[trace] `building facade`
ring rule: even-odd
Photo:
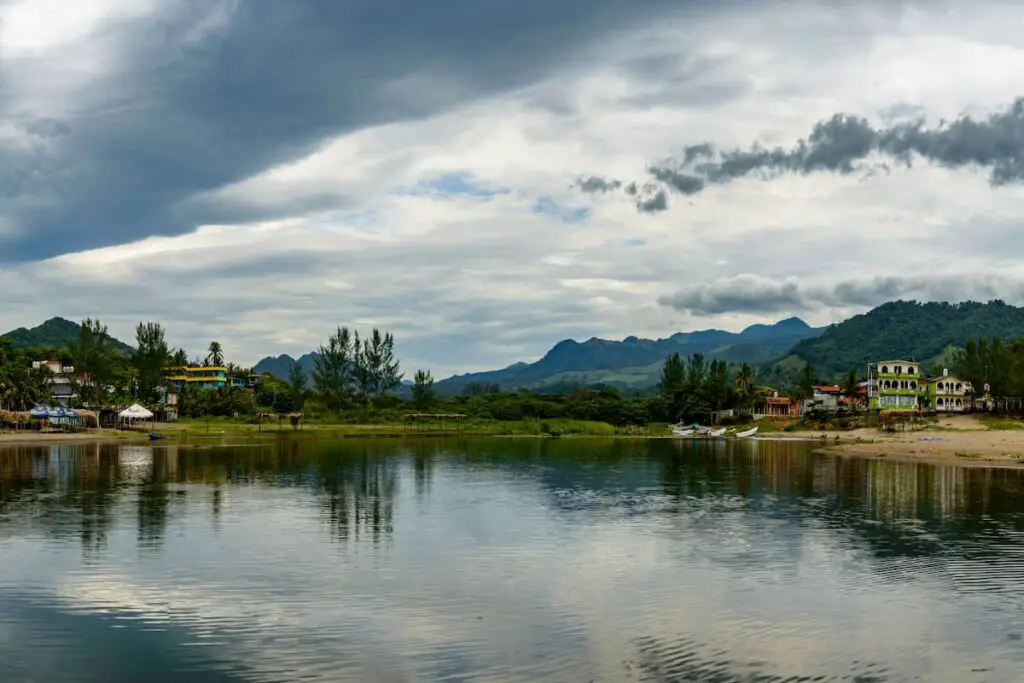
[[[942,375],[928,382],[928,407],[939,412],[962,412],[971,408],[973,389],[970,382],[951,374],[944,368]]]
[[[78,398],[74,382],[76,378],[74,367],[63,365],[59,360],[33,361],[31,367],[35,370],[45,369],[50,371],[46,381],[52,400],[58,403],[64,403]]]
[[[868,365],[868,408],[879,410],[917,410],[928,407],[928,382],[922,377],[919,365],[913,360],[890,360]]]
[[[172,369],[168,374],[167,381],[174,387],[181,389],[187,386],[199,389],[220,389],[232,386],[244,388],[248,386],[247,381],[241,378],[233,377],[228,374],[228,368],[224,366],[186,366]]]

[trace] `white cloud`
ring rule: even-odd
[[[920,164],[871,177],[819,175],[736,181],[690,197],[670,196],[673,210],[649,217],[615,196],[587,197],[569,187],[579,175],[641,177],[647,164],[686,145],[709,141],[720,147],[789,144],[838,111],[866,116],[875,123],[900,110],[922,111],[932,122],[967,112],[980,116],[1003,107],[1024,90],[1024,50],[1018,49],[1014,14],[997,2],[933,12],[805,3],[665,19],[648,28],[625,30],[581,51],[571,63],[554,65],[536,82],[414,120],[366,128],[327,139],[313,152],[195,195],[181,203],[197,216],[229,209],[252,217],[252,222],[210,220],[185,236],[157,237],[0,270],[8,307],[0,312],[0,327],[37,323],[46,315],[99,316],[125,337],[138,319],[162,319],[174,340],[195,350],[217,337],[237,360],[251,363],[266,354],[310,351],[337,324],[389,326],[397,335],[406,368],[432,367],[436,374],[497,367],[538,356],[563,336],[664,336],[683,328],[736,326],[797,312],[818,325],[863,309],[867,301],[835,301],[808,295],[843,282],[888,277],[947,276],[945,287],[913,291],[956,295],[948,275],[968,282],[995,266],[1006,283],[1024,276],[1011,223],[1024,194],[1018,186],[990,188],[985,171],[951,171]],[[678,291],[712,296],[741,275],[780,288],[792,278],[797,296],[791,308],[676,312],[657,301]],[[23,61],[60,50],[118,21],[143,21],[145,5],[113,3],[6,45]],[[467,86],[428,66],[386,86],[393,90],[444,89],[445,99]],[[410,187],[455,173],[466,173],[480,194],[408,193]],[[542,197],[569,211],[589,207],[589,217],[579,223],[532,211]],[[230,4],[193,23],[197,30],[230,31]],[[73,92],[68,107],[90,99]],[[0,222],[0,238],[17,227]]]

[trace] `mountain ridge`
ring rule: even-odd
[[[0,335],[11,340],[15,348],[45,348],[62,349],[79,336],[80,324],[58,316],[51,318],[32,328],[20,327]],[[131,346],[118,339],[111,336],[111,342],[121,353],[129,353],[135,350]]]

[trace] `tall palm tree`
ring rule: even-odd
[[[223,364],[224,358],[221,344],[216,341],[212,341],[209,346],[207,360],[211,366],[222,366]]]
[[[734,389],[739,400],[739,405],[745,408],[750,408],[754,395],[754,386],[756,374],[752,366],[748,362],[743,362],[737,371],[734,381]]]

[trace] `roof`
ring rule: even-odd
[[[812,388],[822,393],[841,393],[842,389],[837,385],[817,385]]]

